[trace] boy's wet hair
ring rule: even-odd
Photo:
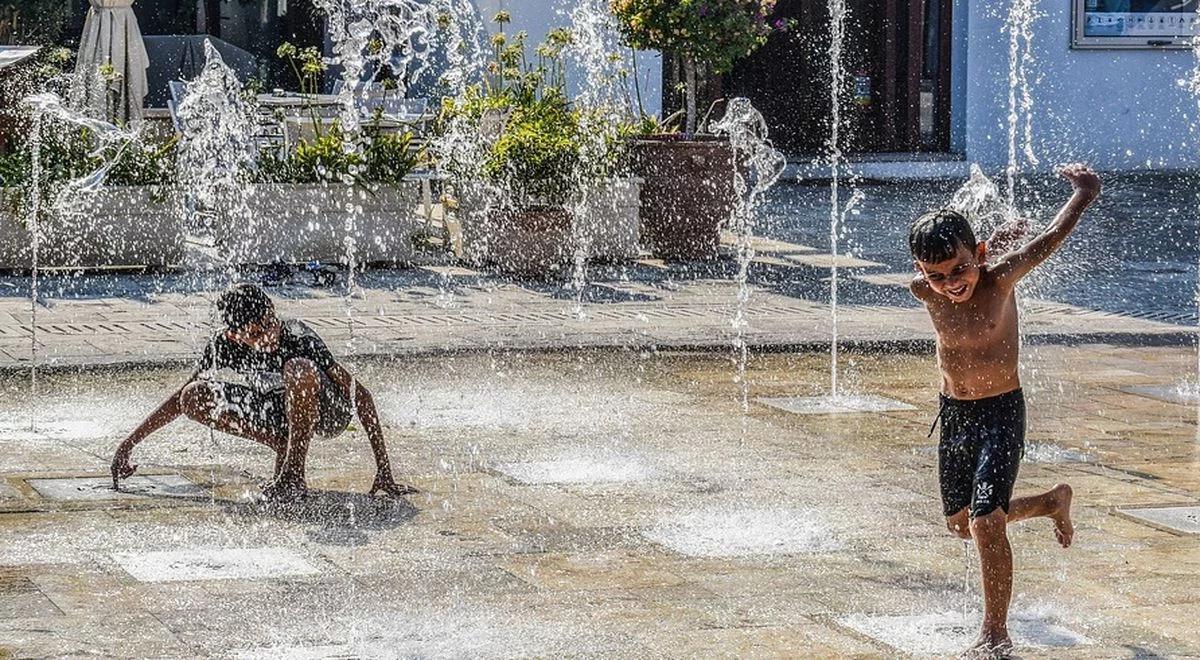
[[[269,313],[274,311],[273,303],[263,289],[256,285],[248,283],[239,283],[231,286],[223,292],[216,302],[216,306],[226,327],[237,330],[262,319]]]
[[[918,261],[932,264],[946,261],[954,257],[959,246],[974,252],[978,242],[971,224],[965,216],[951,209],[940,209],[923,214],[912,223],[909,234],[909,244],[912,255]]]

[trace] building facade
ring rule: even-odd
[[[1196,0],[1005,0],[997,3],[962,0],[845,0],[849,13],[843,56],[841,98],[843,147],[861,160],[975,162],[995,171],[1010,161],[1010,83],[1016,74],[1018,164],[1023,170],[1046,169],[1070,160],[1084,160],[1103,170],[1188,168],[1200,164],[1196,135],[1197,98],[1185,84],[1199,64],[1189,45],[1196,26]],[[721,79],[719,94],[748,96],[766,116],[778,146],[796,156],[825,153],[831,113],[828,3],[780,0],[777,11],[798,26],[788,34],[779,35]],[[1024,62],[1024,89],[1012,55],[1014,26],[1026,29],[1016,41],[1017,63]]]

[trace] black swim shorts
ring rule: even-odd
[[[941,432],[939,446],[939,477],[944,513],[948,518],[968,506],[971,519],[987,515],[998,507],[1008,512],[1013,488],[1024,452],[1025,424],[1025,404],[1022,390],[1018,389],[1008,393],[979,400],[959,400],[941,395]]]
[[[209,380],[205,382],[214,393],[220,407],[234,410],[261,428],[267,429],[282,437],[287,438],[288,425],[284,392],[280,389],[262,392],[243,384]],[[337,436],[346,429],[352,418],[351,403],[338,386],[324,372],[320,372],[321,386],[319,396],[319,416],[314,432],[317,436],[329,438]]]

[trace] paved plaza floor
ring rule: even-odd
[[[254,496],[272,466],[266,450],[178,422],[138,447],[139,476],[121,496],[103,488],[110,453],[120,438],[188,372],[183,366],[45,373],[33,403],[26,378],[12,372],[0,387],[0,656],[245,657],[886,657],[953,654],[968,643],[979,618],[978,567],[970,548],[945,531],[937,498],[933,441],[925,438],[936,407],[934,363],[929,353],[853,351],[843,357],[843,381],[851,391],[897,399],[913,409],[865,414],[797,415],[758,401],[824,393],[828,358],[817,352],[755,352],[747,368],[747,412],[728,353],[635,349],[359,357],[347,361],[379,401],[397,477],[422,491],[399,501],[364,496],[373,472],[367,441],[359,429],[315,444],[308,469],[314,496],[297,506],[268,506]],[[1023,374],[1030,406],[1029,446],[1017,488],[1023,494],[1065,481],[1075,486],[1076,543],[1060,550],[1045,519],[1012,529],[1016,568],[1013,628],[1022,658],[1182,657],[1200,655],[1200,508],[1200,478],[1195,396],[1177,385],[1196,374],[1193,348],[1085,344],[1027,346]]]
[[[312,286],[308,275],[298,274],[268,288],[283,315],[306,320],[342,355],[407,355],[463,351],[591,347],[664,348],[727,347],[734,339],[738,288],[732,259],[694,267],[646,261],[622,266],[599,266],[588,270],[586,284],[518,281],[453,265],[358,273],[350,296],[343,276],[330,286]],[[212,329],[213,302],[226,276],[195,274],[50,276],[40,283],[35,322],[28,279],[0,279],[0,369],[25,369],[35,360],[40,365],[143,364],[193,360]],[[827,347],[833,328],[828,282],[832,258],[805,247],[763,239],[758,247],[762,252],[750,269],[743,338],[752,346]],[[912,273],[894,273],[876,265],[841,269],[837,333],[843,342],[891,345],[931,343],[933,332],[927,316],[906,291]],[[1038,297],[1036,287],[1023,297],[1023,333],[1033,341],[1095,341],[1177,343],[1194,341],[1195,325],[1183,326],[1178,318],[1136,317],[1078,307]],[[771,249],[810,251],[771,253]]]

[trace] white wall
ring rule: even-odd
[[[528,33],[528,46],[530,50],[543,40],[550,29],[557,27],[570,27],[569,11],[578,3],[565,0],[474,0],[490,32],[494,33],[497,26],[490,21],[501,8],[511,13],[512,22],[507,29],[511,34],[524,30]],[[640,79],[641,95],[645,112],[656,116],[661,113],[662,79],[662,61],[659,52],[643,51],[638,54],[637,65]],[[568,83],[575,91],[584,77],[578,72],[570,72]]]
[[[1189,167],[1200,165],[1200,147],[1192,130],[1197,101],[1176,82],[1190,75],[1197,62],[1188,50],[1070,50],[1070,1],[1048,0],[1035,5],[1045,15],[1034,23],[1033,144],[1042,169],[1073,160],[1082,160],[1104,170]],[[970,2],[960,0],[955,8],[969,11],[967,37],[965,94],[965,157],[992,169],[1002,167],[1008,160],[1008,36],[1004,29],[1005,14],[1011,2]]]

